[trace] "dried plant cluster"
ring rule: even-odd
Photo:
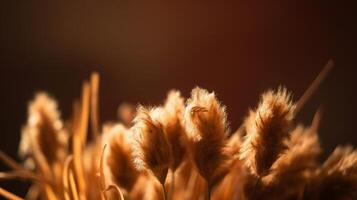
[[[187,101],[178,90],[171,90],[163,104],[155,107],[139,106],[135,109],[131,104],[121,105],[119,111],[121,121],[108,123],[99,126],[98,93],[99,76],[94,73],[89,82],[85,82],[80,100],[74,102],[72,118],[62,122],[56,101],[46,93],[38,93],[28,106],[28,120],[22,130],[22,136],[19,148],[19,154],[24,163],[20,165],[1,151],[0,157],[12,170],[0,173],[0,180],[17,179],[25,179],[33,182],[25,198],[30,199],[66,200],[107,199],[218,199],[299,199],[303,200],[316,199],[357,199],[357,151],[350,146],[339,146],[323,164],[318,161],[321,150],[318,137],[318,129],[322,111],[317,111],[311,125],[305,127],[294,120],[299,102],[292,99],[290,93],[284,88],[269,90],[262,95],[259,103],[255,109],[250,110],[241,127],[236,132],[229,132],[226,109],[214,93],[198,87],[193,89]],[[0,194],[9,199],[23,199],[16,195],[0,187]],[[92,136],[87,139],[89,132]]]

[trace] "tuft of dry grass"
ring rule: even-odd
[[[28,119],[27,124],[23,127],[22,132],[20,145],[19,150],[19,155],[23,158],[27,158],[31,159],[30,155],[33,155],[33,148],[38,148],[45,158],[49,165],[53,164],[59,160],[64,159],[66,152],[66,133],[64,133],[63,124],[60,118],[60,114],[58,110],[56,101],[46,93],[42,92],[36,94],[34,100],[29,103],[28,112]],[[34,161],[27,160],[29,164]],[[33,139],[33,143],[31,142]]]
[[[132,129],[135,135],[134,152],[134,162],[138,170],[144,170],[152,173],[158,180],[162,184],[166,183],[165,182],[169,166],[170,158],[170,152],[168,143],[161,124],[156,118],[155,120],[155,115],[160,114],[161,110],[159,108],[147,109],[143,107],[139,107],[138,109],[136,118],[134,120],[135,124]]]
[[[74,101],[72,117],[63,123],[55,100],[46,93],[37,93],[28,106],[28,119],[22,130],[19,153],[23,163],[19,163],[0,150],[0,158],[11,170],[0,173],[0,181],[21,180],[33,182],[24,199],[68,200],[157,199],[178,199],[251,200],[264,199],[331,200],[357,199],[357,151],[350,145],[338,146],[323,164],[318,161],[321,150],[318,134],[322,114],[320,109],[316,112],[311,124],[307,126],[297,123],[294,118],[321,83],[334,62],[330,62],[298,101],[294,101],[287,89],[269,90],[263,94],[256,109],[250,110],[242,126],[232,134],[228,128],[226,109],[213,93],[201,88],[194,88],[185,105],[185,99],[179,91],[171,89],[163,105],[155,107],[138,106],[137,110],[132,104],[124,103],[119,108],[119,121],[101,123],[99,113],[99,74],[93,73],[89,81],[84,82],[80,98]],[[0,197],[19,200],[24,198],[0,187]]]
[[[128,192],[130,192],[135,184],[139,174],[134,165],[132,155],[132,148],[131,146],[133,142],[133,133],[122,125],[119,124],[112,127],[106,132],[104,134],[104,143],[108,144],[108,149],[104,156],[104,163],[107,168],[104,172],[105,177]]]
[[[206,90],[197,87],[192,90],[190,99],[188,99],[185,114],[185,123],[188,135],[189,142],[190,154],[200,175],[206,180],[208,187],[208,196],[210,195],[210,191],[216,182],[218,182],[222,177],[222,175],[226,169],[226,163],[228,159],[228,156],[225,151],[226,145],[226,139],[228,132],[225,107],[217,100],[214,93],[210,93]]]
[[[163,192],[165,199],[167,195],[165,185],[165,183],[170,163],[170,148],[165,134],[163,128],[162,124],[158,121],[159,116],[162,115],[163,110],[160,108],[156,108],[148,109],[143,107],[139,107],[137,111],[137,115],[134,121],[134,125],[132,129],[135,135],[135,140],[133,148],[134,163],[138,170],[145,171],[150,173],[155,176],[162,186]]]
[[[170,169],[174,172],[178,167],[181,163],[183,159],[186,152],[186,147],[187,143],[186,132],[183,122],[183,116],[185,108],[184,99],[179,91],[175,90],[171,90],[168,94],[164,105],[163,110],[159,117],[159,120],[163,126],[164,132],[168,141],[170,148],[171,157],[170,164]]]
[[[244,126],[246,134],[240,150],[240,159],[244,160],[246,166],[250,169],[251,173],[259,177],[267,175],[272,165],[287,147],[284,143],[285,139],[289,138],[289,134],[292,124],[294,110],[295,106],[291,101],[290,95],[285,88],[280,88],[276,91],[270,90],[263,94],[257,109],[254,111],[250,111],[248,116],[244,122]]]

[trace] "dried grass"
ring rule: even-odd
[[[310,126],[296,125],[295,116],[311,96],[331,68],[331,61],[313,83],[300,100],[294,102],[287,89],[270,90],[263,94],[261,100],[256,109],[250,111],[243,124],[234,134],[229,132],[225,107],[218,100],[215,94],[200,88],[193,89],[190,97],[186,102],[179,91],[175,90],[170,91],[163,105],[155,108],[140,106],[135,110],[131,104],[122,104],[118,110],[122,125],[117,122],[101,125],[99,115],[99,74],[93,73],[90,82],[84,82],[80,101],[74,102],[72,118],[62,123],[56,101],[46,93],[38,93],[29,105],[27,122],[23,128],[19,151],[23,163],[18,163],[0,150],[0,160],[10,167],[10,171],[0,172],[0,181],[14,180],[25,180],[33,183],[26,195],[26,199],[70,200],[111,199],[205,199],[209,198],[217,200],[224,199],[244,200],[248,199],[295,199],[299,200],[322,199],[357,199],[357,151],[350,146],[338,146],[326,161],[321,164],[318,159],[321,152],[318,135],[318,129],[321,117],[321,110],[317,111]],[[18,200],[22,198],[0,187],[0,195],[5,198]],[[92,131],[91,138],[87,139],[88,131]]]

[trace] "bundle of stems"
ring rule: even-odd
[[[324,163],[318,162],[321,151],[318,135],[322,109],[317,110],[310,125],[305,126],[296,122],[295,117],[314,93],[333,65],[331,60],[299,100],[294,100],[290,92],[284,87],[264,92],[257,106],[249,111],[242,125],[238,130],[231,132],[227,118],[226,108],[218,99],[214,93],[198,87],[193,89],[187,101],[178,90],[171,90],[163,104],[152,107],[141,105],[136,107],[127,103],[120,105],[118,109],[120,120],[100,124],[99,109],[99,74],[93,73],[89,81],[84,81],[80,98],[74,101],[72,117],[63,121],[54,98],[44,92],[38,92],[28,106],[28,122],[23,126],[19,148],[20,164],[0,150],[0,158],[11,170],[0,173],[0,181],[13,180],[26,180],[32,183],[25,197],[20,197],[6,189],[0,187],[0,195],[8,199],[84,200],[99,199],[105,200],[114,199],[126,200],[145,199],[160,199],[164,200],[185,199],[224,199],[245,200],[268,199],[294,199],[299,200],[322,199],[357,199],[357,151],[351,146],[338,146]]]

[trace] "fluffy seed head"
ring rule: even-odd
[[[285,191],[291,195],[296,195],[297,192],[301,191],[308,181],[312,178],[319,166],[317,159],[321,153],[321,149],[318,136],[318,130],[321,118],[321,108],[315,114],[312,122],[310,126],[306,127],[299,125],[290,133],[290,137],[285,140],[284,142],[287,148],[283,154],[275,161],[271,168],[271,173],[263,178],[263,182],[268,186],[276,188],[279,192],[283,187]]]
[[[226,146],[225,141],[227,133],[227,127],[225,107],[221,105],[219,101],[216,98],[214,93],[210,93],[206,90],[197,87],[191,91],[191,99],[188,99],[185,114],[185,123],[190,145],[191,154],[194,162],[199,172],[211,186],[216,178],[222,171],[221,167],[222,167],[227,159],[227,157],[224,151]]]
[[[157,119],[157,118],[163,110],[159,108],[148,109],[143,107],[139,107],[138,109],[136,118],[134,120],[134,126],[132,129],[135,135],[134,152],[133,150],[135,166],[140,170],[144,170],[150,172],[158,179],[161,184],[164,184],[167,174],[169,166],[170,158],[170,152],[169,145],[163,130],[162,125]]]
[[[186,146],[186,133],[183,122],[183,116],[185,107],[184,104],[184,100],[181,96],[180,91],[171,90],[168,94],[166,101],[160,116],[159,120],[163,126],[164,132],[166,135],[170,148],[171,156],[170,167],[174,172],[181,163],[186,151],[185,144]]]
[[[58,158],[64,158],[65,152],[65,146],[66,136],[62,128],[63,127],[59,112],[57,108],[57,104],[55,100],[51,98],[48,94],[44,93],[38,93],[35,97],[35,99],[29,103],[28,110],[28,119],[27,123],[23,129],[19,149],[19,153],[21,157],[26,157],[32,154],[32,148],[36,148],[31,143],[31,138],[35,138],[38,147],[45,157],[48,163],[50,164],[54,163]]]
[[[245,132],[246,132],[245,138],[240,151],[240,159],[244,160],[246,165],[255,176],[264,176],[269,170],[274,161],[275,161],[286,147],[286,145],[282,142],[288,137],[293,117],[293,113],[295,106],[290,99],[290,95],[285,88],[279,88],[277,92],[269,91],[263,94],[261,101],[255,111],[250,111],[248,116],[244,123]]]
[[[125,189],[130,192],[137,179],[139,174],[134,165],[132,157],[132,147],[131,149],[132,142],[132,138],[133,134],[121,124],[117,124],[110,129],[104,136],[105,137],[104,142],[108,144],[108,148],[109,147],[104,156],[105,162],[107,164],[108,170],[105,171],[106,176],[111,178],[114,183]]]

